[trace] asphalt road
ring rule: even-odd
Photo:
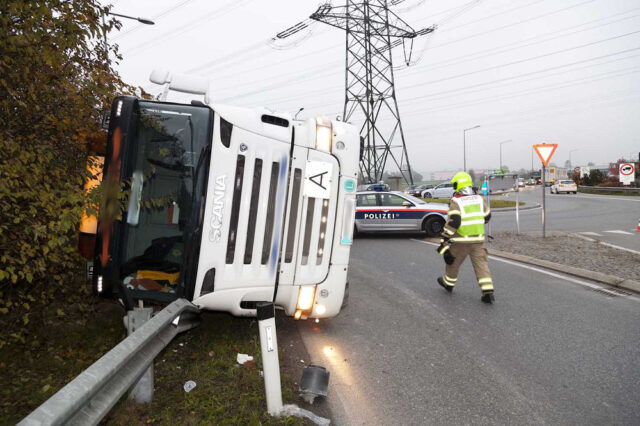
[[[337,318],[318,323],[299,322],[303,340],[314,362],[327,367],[331,373],[329,400],[336,424],[458,425],[463,424],[572,424],[591,425],[640,424],[640,297],[603,294],[591,288],[592,284],[554,274],[550,275],[493,259],[490,264],[496,285],[496,304],[484,305],[469,263],[463,265],[458,286],[451,295],[437,285],[435,278],[442,273],[443,265],[433,246],[409,237],[370,237],[356,240],[352,252],[350,272],[350,303]]]
[[[546,200],[546,231],[560,231],[576,233],[580,233],[587,237],[634,250],[640,251],[640,232],[635,232],[640,216],[640,197],[626,196],[613,196],[582,194],[550,194],[547,187]],[[516,231],[515,211],[495,212],[492,218],[491,225],[491,231]],[[520,228],[522,232],[541,231],[541,209],[520,211]],[[541,186],[520,192],[520,199],[528,205],[533,205],[541,202]],[[507,199],[515,200],[515,194],[509,194]]]

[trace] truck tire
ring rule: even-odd
[[[445,224],[445,220],[439,217],[433,216],[426,219],[423,223],[423,229],[427,236],[428,237],[436,237],[441,234]]]

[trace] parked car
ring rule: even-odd
[[[424,190],[421,194],[422,198],[450,198],[454,195],[455,191],[454,192],[453,186],[450,182],[446,182],[429,189]]]
[[[421,197],[423,192],[429,189],[431,189],[436,185],[428,184],[423,184],[415,187],[413,191],[408,194],[417,197]]]
[[[568,193],[572,193],[577,194],[577,187],[576,183],[572,180],[559,180],[551,186],[550,192],[553,194]]]
[[[526,186],[535,186],[537,184],[535,180],[533,179],[528,179],[526,182]]]
[[[429,203],[417,198],[399,192],[377,191],[365,191],[356,193],[356,210],[355,229],[356,233],[399,232],[423,232],[430,237],[438,237],[444,228],[448,207],[446,203]]]

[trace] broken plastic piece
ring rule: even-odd
[[[308,410],[299,407],[293,404],[287,404],[283,406],[281,414],[285,416],[293,416],[307,419],[311,421],[315,424],[319,426],[326,426],[330,425],[330,420],[317,415]]]
[[[311,365],[304,367],[304,369],[299,388],[300,395],[304,400],[310,404],[313,404],[315,398],[319,396],[326,397],[328,393],[328,386],[330,374],[324,367],[316,365]]]
[[[242,365],[249,361],[253,361],[254,357],[246,354],[237,353],[237,360],[238,364]]]
[[[187,393],[194,389],[196,387],[196,383],[194,381],[190,380],[186,382],[183,387],[185,392],[187,392]]]

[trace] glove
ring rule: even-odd
[[[449,250],[450,246],[446,240],[439,245],[437,249],[437,253],[443,255]]]

